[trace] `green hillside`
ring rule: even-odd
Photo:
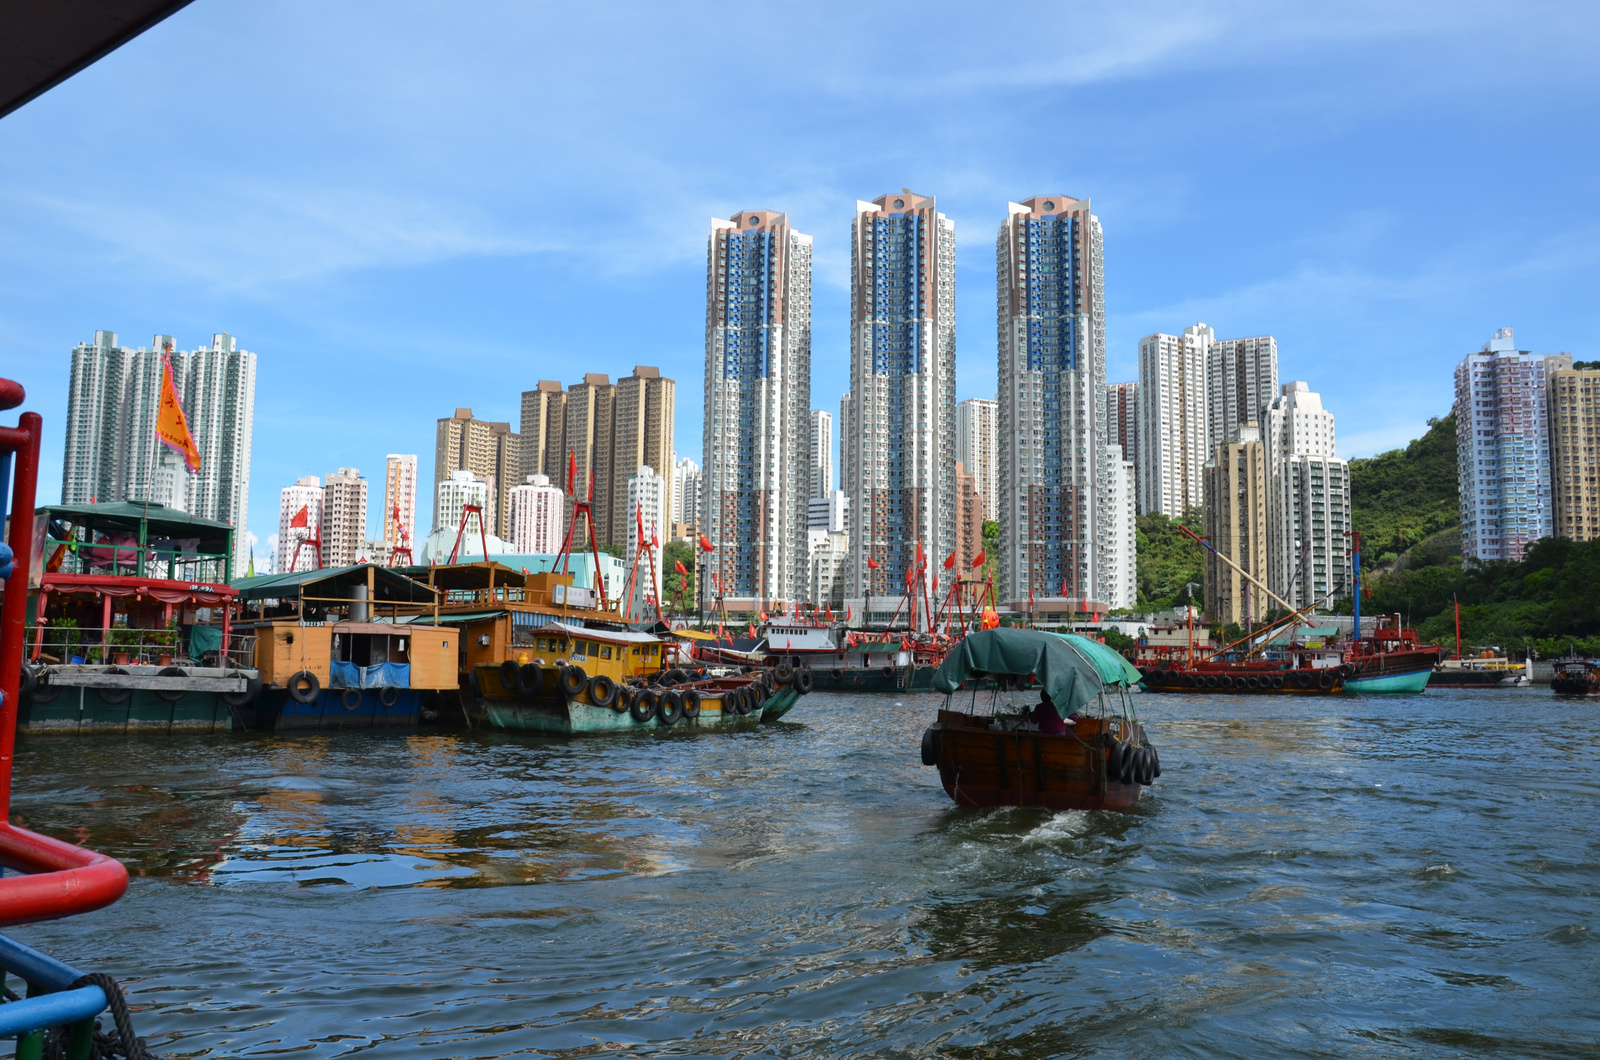
[[[1430,420],[1427,433],[1404,448],[1350,461],[1353,525],[1363,536],[1363,553],[1370,566],[1393,563],[1399,555],[1429,539],[1450,537],[1441,533],[1459,524],[1459,495],[1456,456],[1456,434],[1453,414]]]
[[[1203,606],[1204,554],[1201,546],[1178,530],[1178,523],[1161,514],[1139,515],[1137,522],[1137,575],[1138,607],[1142,610],[1168,610],[1186,603],[1185,585],[1192,582],[1195,586],[1193,600],[1196,606]],[[1189,510],[1181,522],[1198,533],[1204,532],[1202,511],[1198,508]]]

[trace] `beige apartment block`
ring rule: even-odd
[[[323,495],[321,531],[324,566],[331,569],[354,564],[366,535],[368,484],[356,468],[340,468],[326,477]]]
[[[1269,577],[1268,526],[1269,485],[1265,448],[1256,423],[1252,422],[1236,430],[1235,440],[1218,446],[1204,470],[1205,531],[1215,550],[1265,585]],[[1210,551],[1206,553],[1205,596],[1207,620],[1217,623],[1258,624],[1270,609],[1270,601],[1260,589]]]
[[[1600,535],[1600,370],[1563,368],[1551,372],[1546,386],[1551,444],[1551,474],[1554,499],[1554,535],[1584,542]]]
[[[660,480],[666,491],[666,502],[670,507],[674,456],[675,381],[662,377],[657,366],[635,366],[632,375],[619,380],[616,386],[608,486],[610,502],[607,513],[609,533],[602,543],[622,546],[632,538],[635,528],[634,507],[629,501],[630,480],[637,475],[640,467],[648,466]],[[679,517],[668,509],[661,518],[660,529],[664,532]]]

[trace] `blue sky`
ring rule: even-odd
[[[0,372],[21,379],[47,422],[42,498],[58,497],[69,348],[102,327],[137,345],[163,331],[189,349],[226,330],[260,356],[250,525],[263,542],[274,531],[279,487],[349,465],[380,477],[385,452],[417,452],[430,467],[435,419],[459,406],[516,423],[519,393],[537,381],[656,364],[678,381],[678,451],[699,453],[707,220],[745,208],[783,209],[815,242],[813,404],[835,410],[847,368],[847,237],[853,202],[907,186],[937,198],[957,228],[958,387],[961,398],[994,392],[994,236],[1008,200],[1044,193],[1089,197],[1105,228],[1110,379],[1134,378],[1138,337],[1204,320],[1222,337],[1270,333],[1279,339],[1283,379],[1307,379],[1336,414],[1343,456],[1401,445],[1451,404],[1450,368],[1500,326],[1515,326],[1520,347],[1600,359],[1599,6],[1577,3],[1168,3],[981,5],[227,3],[202,0],[0,123]]]

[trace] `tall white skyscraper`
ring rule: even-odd
[[[384,509],[381,514],[383,522],[381,555],[373,555],[374,562],[387,564],[394,550],[404,540],[413,551],[412,562],[416,562],[420,552],[421,543],[416,534],[418,457],[414,454],[388,454],[386,464]]]
[[[482,509],[482,528],[488,534],[493,535],[494,529],[493,514],[489,507],[489,483],[481,476],[470,471],[457,469],[451,472],[448,478],[438,484],[436,491],[436,509],[439,521],[437,532],[453,541],[458,534],[480,540],[478,517],[470,517],[463,529],[462,516],[466,506],[475,505]],[[481,542],[477,548],[482,551]]]
[[[942,573],[938,557],[946,555],[955,541],[955,240],[953,223],[937,210],[935,198],[905,191],[858,203],[852,227],[851,346],[850,404],[841,441],[849,476],[842,484],[849,501],[851,553],[847,564],[849,596],[902,594],[919,545],[928,558],[926,577],[931,595],[939,595],[933,581]]]
[[[824,497],[833,490],[833,415],[825,410],[811,410],[812,436],[810,498]]]
[[[1109,588],[1103,598],[1108,609],[1132,609],[1137,601],[1137,537],[1134,463],[1124,459],[1120,445],[1112,444],[1108,447],[1108,463],[1110,467],[1109,518],[1106,532],[1109,557],[1107,580]]]
[[[628,480],[627,501],[630,513],[625,554],[630,565],[634,563],[641,546],[638,531],[642,522],[645,544],[653,538],[664,542],[670,502],[670,488],[667,480],[648,465],[639,465],[634,476]],[[654,570],[649,569],[649,564],[641,565],[638,580],[641,584],[647,577],[653,577],[653,598],[660,602],[663,576],[661,552],[657,551],[654,558]],[[640,607],[635,609],[635,614],[644,615],[642,592],[637,598]]]
[[[1350,591],[1352,584],[1350,549],[1350,495],[1348,465],[1336,457],[1334,417],[1305,382],[1282,383],[1279,394],[1267,405],[1260,433],[1265,447],[1268,488],[1267,538],[1270,589],[1298,608]]]
[[[853,395],[847,391],[840,399],[839,432],[839,488],[844,489],[854,478],[852,459],[859,451],[859,446],[852,441],[858,433],[853,419],[854,403]]]
[[[1108,384],[1106,395],[1108,445],[1119,446],[1124,461],[1134,464],[1137,490],[1137,470],[1139,457],[1138,432],[1139,417],[1138,400],[1139,384],[1135,382]],[[1134,499],[1137,507],[1139,495],[1135,492]]]
[[[368,483],[355,468],[340,468],[326,477],[323,498],[321,534],[324,565],[331,568],[353,565],[366,537]]]
[[[1002,601],[1025,603],[1031,593],[1105,605],[1115,595],[1112,478],[1115,473],[1107,446],[1105,395],[1105,345],[1102,228],[1088,201],[1064,196],[1038,196],[1011,204],[997,238],[1000,577]]]
[[[311,546],[302,547],[304,542],[320,536],[323,507],[323,490],[318,476],[303,476],[294,485],[280,489],[280,513],[274,569],[280,573],[314,570],[318,568],[318,554]],[[328,566],[324,557],[323,566]]]
[[[1207,408],[1208,430],[1207,454],[1214,454],[1218,446],[1231,443],[1247,424],[1260,421],[1263,409],[1278,395],[1278,353],[1275,339],[1271,335],[1234,339],[1216,340],[1211,344],[1207,357]]]
[[[672,524],[698,528],[701,517],[701,502],[703,475],[700,465],[688,458],[678,458],[674,453],[672,488],[672,512],[670,518]]]
[[[1141,338],[1139,349],[1139,384],[1138,465],[1139,512],[1160,513],[1176,519],[1203,502],[1203,469],[1209,455],[1207,448],[1209,435],[1206,368],[1215,333],[1203,323],[1186,328],[1181,336],[1157,333]]]
[[[799,600],[809,588],[806,525],[811,463],[810,376],[812,238],[792,230],[786,213],[744,210],[728,220],[712,219],[708,248],[703,503],[702,529],[716,548],[710,559],[727,595],[771,601]]]
[[[549,476],[542,474],[526,475],[527,481],[511,490],[509,494],[511,541],[516,552],[523,554],[553,554],[559,551],[564,537],[564,491],[552,485]]]
[[[974,398],[959,402],[957,406],[956,458],[972,477],[974,487],[983,498],[985,520],[997,519],[998,424],[999,420],[998,401]]]
[[[122,349],[114,332],[98,331],[93,342],[80,344],[72,350],[62,488],[63,504],[146,499],[176,507],[194,515],[231,524],[236,529],[233,575],[242,574],[248,562],[249,545],[246,533],[257,355],[239,349],[233,335],[214,334],[210,347],[181,352],[170,335],[156,335],[151,348]],[[162,352],[171,354],[174,384],[202,461],[199,474],[190,474],[178,458],[155,440],[155,421],[162,386]]]
[[[1553,371],[1573,368],[1570,355],[1542,355],[1516,350],[1513,328],[1501,328],[1478,353],[1470,354],[1455,369],[1455,405],[1463,560],[1521,560],[1529,544],[1555,533],[1552,487],[1548,386]]]

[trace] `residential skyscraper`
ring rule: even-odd
[[[609,520],[610,532],[602,543],[622,545],[634,529],[634,507],[629,501],[630,482],[640,466],[649,466],[662,485],[669,508],[662,517],[659,528],[664,532],[669,529],[674,447],[675,380],[662,377],[657,367],[636,365],[632,374],[616,383],[611,440],[596,464],[610,495],[609,511],[596,512]]]
[[[387,454],[386,466],[381,555],[376,554],[372,557],[375,562],[386,564],[403,539],[412,550],[412,562],[416,562],[421,544],[416,527],[418,458],[415,454]]]
[[[529,474],[525,483],[510,490],[511,528],[511,543],[517,552],[523,554],[556,554],[561,547],[564,535],[564,492],[552,484],[549,476],[542,474]]]
[[[1112,594],[1112,461],[1107,446],[1102,228],[1088,200],[1061,196],[1038,196],[1010,204],[997,238],[1000,577],[1002,602],[1026,602],[1031,594],[1104,604]]]
[[[1204,530],[1214,549],[1262,583],[1270,586],[1268,517],[1269,481],[1265,448],[1257,423],[1251,422],[1236,429],[1232,440],[1217,447],[1205,470]],[[1205,552],[1205,608],[1208,621],[1215,623],[1258,623],[1276,606],[1260,589],[1210,551]]]
[[[678,537],[692,529],[697,533],[701,516],[701,504],[702,472],[700,466],[690,458],[675,458],[673,464],[672,491],[672,509],[669,528],[673,537]]]
[[[996,400],[974,398],[957,403],[956,462],[963,464],[973,481],[973,486],[983,498],[985,519],[995,520],[998,512],[998,404]]]
[[[1294,607],[1303,607],[1349,591],[1353,585],[1350,554],[1350,493],[1348,465],[1336,457],[1334,417],[1304,382],[1282,383],[1279,394],[1266,408],[1261,432],[1267,467],[1268,497],[1268,584],[1272,591]]]
[[[468,470],[458,469],[451,472],[447,479],[439,484],[436,490],[435,506],[438,513],[436,533],[453,541],[458,534],[481,542],[477,519],[468,519],[463,530],[462,516],[467,505],[475,505],[482,509],[484,520],[483,530],[489,536],[495,537],[489,504],[489,485],[482,477]],[[476,547],[481,554],[483,548],[481,543]]]
[[[245,571],[250,547],[246,531],[257,355],[240,349],[232,335],[214,334],[210,347],[180,352],[170,335],[156,335],[151,348],[122,349],[114,332],[97,331],[93,343],[81,343],[72,351],[63,468],[62,503],[148,500],[232,525],[237,529],[232,574]],[[174,385],[201,458],[200,472],[191,474],[176,455],[155,441],[155,421],[162,386],[162,352],[171,354]]]
[[[825,410],[811,410],[811,478],[808,499],[823,497],[833,491],[833,415]]]
[[[1551,474],[1555,535],[1585,542],[1600,535],[1600,380],[1600,370],[1550,366],[1547,385],[1547,417],[1550,423],[1551,449]]]
[[[1463,561],[1521,560],[1529,544],[1556,532],[1546,386],[1555,372],[1573,367],[1570,355],[1539,355],[1516,349],[1513,328],[1501,328],[1479,353],[1469,354],[1455,369],[1455,404]],[[1561,445],[1576,445],[1565,432]]]
[[[903,594],[905,572],[913,567],[919,545],[927,557],[947,554],[955,536],[955,240],[953,223],[937,210],[935,198],[906,191],[858,203],[851,233],[851,405],[844,418],[849,432],[840,436],[850,477],[842,484],[850,502],[848,596]],[[938,594],[933,582],[942,572],[936,559],[926,565],[930,596]]]
[[[1203,469],[1208,457],[1208,395],[1206,370],[1214,335],[1210,326],[1200,323],[1185,329],[1182,335],[1152,334],[1140,340],[1139,357],[1137,475],[1140,513],[1180,518],[1203,501]]]
[[[486,489],[485,511],[488,532],[503,538],[509,536],[509,513],[503,498],[504,485],[521,482],[520,462],[522,454],[521,437],[511,432],[509,423],[475,420],[470,408],[456,408],[454,417],[438,419],[436,432],[434,528],[456,530],[460,524],[448,521],[447,515],[439,506],[440,488],[450,481],[455,470],[467,471],[480,478]]]
[[[835,490],[822,497],[812,497],[808,503],[808,531],[845,532],[848,525],[849,504],[847,495],[842,491]]]
[[[840,399],[839,432],[839,478],[838,487],[843,491],[852,480],[855,473],[852,461],[852,457],[859,452],[859,446],[852,441],[858,433],[853,417],[854,401],[852,393],[846,392]],[[841,578],[847,577],[848,571],[843,571]]]
[[[573,466],[577,470],[566,501],[565,518],[574,530],[573,549],[589,548],[588,529],[572,523],[575,501],[592,498],[595,536],[600,544],[609,544],[611,499],[609,474],[612,464],[609,453],[615,407],[616,388],[605,373],[586,373],[582,382],[569,387],[563,404],[565,416],[563,438],[568,452],[561,457],[562,476]]]
[[[326,477],[323,492],[321,535],[324,566],[331,568],[353,565],[366,535],[368,484],[356,468],[340,468]]]
[[[806,528],[812,468],[810,402],[812,238],[793,230],[785,213],[755,209],[712,221],[708,244],[704,432],[703,515],[700,526],[716,549],[709,560],[728,596],[773,601],[801,600],[810,591]]]
[[[625,502],[629,512],[625,537],[625,555],[630,565],[634,563],[641,545],[637,530],[642,523],[646,544],[653,537],[664,542],[670,503],[670,482],[648,464],[641,464],[628,479]],[[662,553],[658,550],[655,555],[653,569],[647,564],[640,565],[637,583],[642,584],[647,577],[653,580],[653,598],[660,602],[662,587]],[[640,606],[634,613],[645,614]],[[643,598],[641,593],[637,604],[642,605]]]
[[[1229,444],[1246,424],[1260,421],[1262,411],[1278,393],[1278,356],[1276,342],[1272,335],[1213,341],[1208,352],[1206,372],[1207,384],[1208,454],[1214,455],[1218,446]]]
[[[985,519],[984,498],[978,490],[974,476],[969,473],[964,462],[959,459],[956,463],[957,496],[956,501],[956,531],[953,550],[956,557],[954,572],[957,577],[969,573],[972,561],[984,550],[982,525]],[[945,557],[937,557],[941,562]]]
[[[1137,604],[1137,533],[1135,485],[1136,481],[1135,464],[1130,460],[1124,459],[1120,445],[1107,446],[1111,481],[1109,506],[1110,514],[1106,535],[1110,546],[1107,582],[1109,587],[1102,598],[1109,610],[1132,609]]]
[[[280,513],[274,569],[278,574],[318,569],[318,555],[311,546],[302,547],[303,543],[320,536],[323,506],[323,490],[318,476],[303,476],[294,485],[280,489]],[[306,513],[304,519],[299,518],[302,510]],[[327,566],[324,552],[322,565]]]
[[[1122,455],[1121,459],[1134,464],[1137,472],[1138,458],[1138,427],[1139,421],[1138,400],[1139,384],[1134,381],[1107,385],[1107,427],[1108,443],[1119,446]],[[1137,492],[1134,499],[1137,505]]]
[[[569,452],[565,443],[565,392],[560,382],[540,380],[534,390],[522,392],[521,399],[520,435],[522,448],[521,467],[523,475],[542,474],[548,476],[553,484],[564,489]]]

